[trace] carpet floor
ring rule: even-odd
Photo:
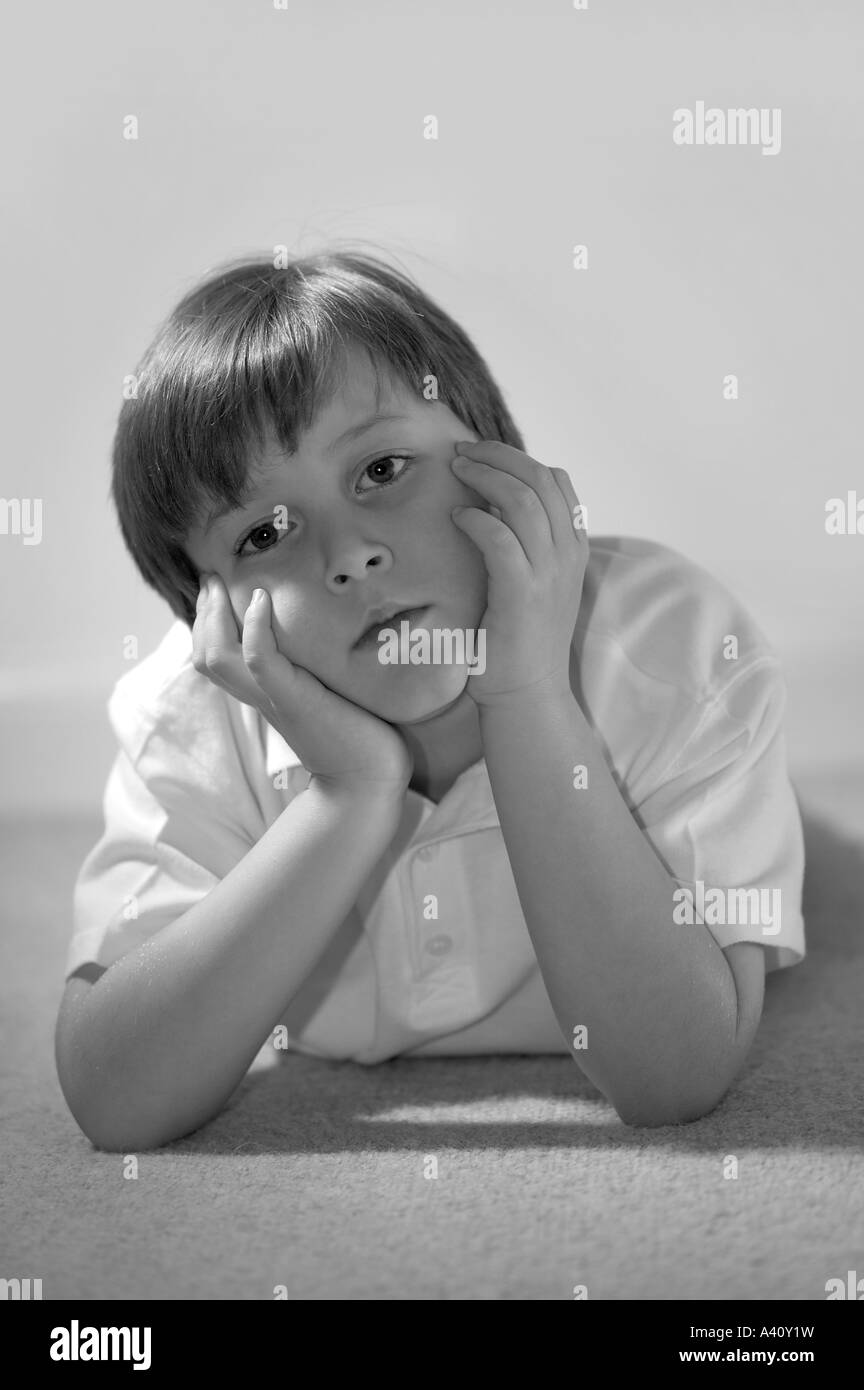
[[[718,1110],[692,1125],[630,1130],[565,1055],[394,1060],[373,1068],[286,1055],[260,1056],[220,1117],[182,1141],[138,1157],[136,1178],[123,1156],[96,1152],[65,1107],[53,1064],[53,1030],[71,921],[71,888],[82,859],[100,832],[98,819],[2,822],[2,1167],[0,1171],[0,1278],[42,1278],[43,1299],[274,1299],[276,1289],[290,1299],[571,1299],[582,1285],[589,1300],[824,1300],[826,1280],[864,1269],[864,919],[864,784],[854,779],[797,781],[807,844],[805,907],[809,955],[802,964],[769,977],[763,1020],[745,1072]]]

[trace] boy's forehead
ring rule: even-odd
[[[410,391],[405,383],[385,366],[379,366],[378,376],[366,354],[355,353],[346,355],[341,374],[336,377],[330,395],[316,410],[311,425],[298,437],[298,452],[310,448],[325,457],[335,454],[340,445],[346,445],[365,428],[389,419],[406,420],[419,413],[424,402]],[[256,462],[264,473],[286,457],[286,452],[279,444],[271,422],[265,429],[265,452]],[[257,470],[254,462],[249,471],[254,474]]]
[[[404,382],[385,364],[378,364],[377,373],[367,354],[355,350],[346,352],[341,371],[337,376],[332,393],[317,411],[305,439],[314,437],[317,446],[330,449],[338,442],[343,433],[376,416],[396,415],[400,417],[407,417],[418,404]]]

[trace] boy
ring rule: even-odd
[[[138,396],[123,405],[114,448],[113,493],[124,539],[145,580],[168,600],[177,620],[156,651],[118,682],[108,707],[121,746],[105,791],[105,833],[82,865],[56,1045],[58,1076],[76,1121],[98,1147],[124,1150],[160,1146],[216,1116],[267,1039],[309,1054],[370,1064],[398,1055],[568,1052],[629,1125],[691,1121],[715,1108],[743,1066],[761,1015],[765,974],[803,958],[803,835],[785,760],[782,677],[775,656],[748,615],[710,575],[664,546],[616,537],[588,541],[570,477],[531,459],[485,364],[461,329],[406,278],[370,256],[324,253],[276,270],[267,262],[230,267],[190,293],[162,328],[138,372]],[[429,639],[446,631],[485,635],[484,661],[428,660]],[[397,633],[422,660],[384,661]]]

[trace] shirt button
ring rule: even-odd
[[[451,948],[453,944],[452,938],[446,934],[439,934],[430,939],[426,946],[426,950],[435,955],[442,955],[448,952]]]
[[[432,845],[421,848],[417,853],[418,859],[424,862],[428,862],[437,856],[437,846],[430,846]]]

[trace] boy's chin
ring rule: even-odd
[[[394,725],[406,725],[426,720],[448,711],[466,694],[469,678],[465,667],[439,667],[432,678],[427,667],[422,673],[418,670],[414,679],[410,683],[403,680],[393,684],[393,688],[375,699],[374,706],[366,705],[372,713]]]

